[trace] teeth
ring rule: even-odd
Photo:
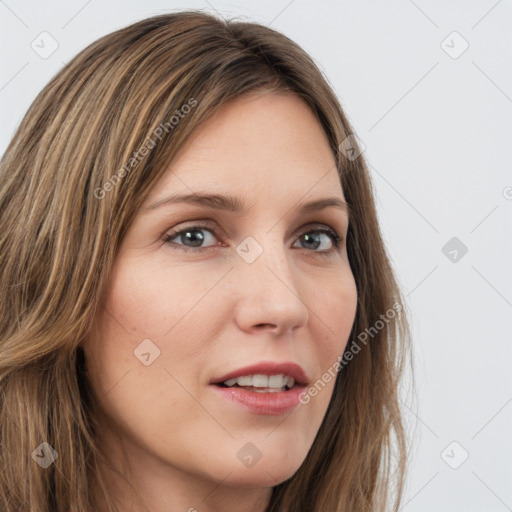
[[[287,376],[286,385],[290,388],[292,388],[295,384],[295,379],[292,377]]]
[[[282,375],[273,375],[268,377],[268,383],[266,387],[278,387],[280,388],[284,386],[286,382],[286,376]]]
[[[256,374],[256,375],[241,376],[236,378],[229,379],[224,382],[225,386],[231,387],[237,384],[238,386],[243,387],[268,388],[275,388],[277,391],[286,386],[290,388],[294,386],[295,382],[294,378],[283,374],[271,375],[272,376]]]
[[[237,378],[237,384],[240,386],[249,386],[253,385],[253,378],[250,376],[244,376]]]
[[[260,388],[265,388],[269,387],[269,377],[266,375],[256,375],[252,376],[252,386]],[[280,377],[278,376],[274,376],[278,378]],[[282,387],[282,385],[281,385],[277,387]],[[275,385],[271,387],[276,387]]]

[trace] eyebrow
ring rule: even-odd
[[[154,210],[165,205],[183,203],[193,204],[216,210],[226,211],[244,216],[250,209],[244,205],[240,198],[233,196],[217,194],[192,193],[187,194],[175,195],[161,199],[146,207],[145,211]],[[351,210],[350,205],[345,201],[337,197],[329,197],[311,201],[304,204],[299,208],[299,214],[306,214],[322,210],[331,207],[344,211],[349,217]]]

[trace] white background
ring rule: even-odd
[[[56,72],[80,50],[99,37],[145,17],[188,7],[257,21],[283,32],[309,52],[329,79],[366,150],[376,194],[381,226],[411,314],[418,395],[402,397],[413,451],[403,512],[483,511],[496,512],[512,510],[512,398],[511,362],[512,276],[509,265],[512,260],[512,0],[430,2],[417,0],[314,2],[296,0],[248,2],[196,1],[45,1],[0,1],[0,153],[4,151],[13,133],[34,97]],[[30,46],[40,44],[43,30],[59,43],[55,52],[44,60]],[[460,248],[450,247],[452,262],[441,250],[454,236],[469,249],[461,258]],[[470,456],[456,469],[449,467],[459,465],[466,451]]]

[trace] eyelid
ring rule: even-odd
[[[223,235],[233,237],[235,236],[235,231],[227,226],[226,228],[216,228],[220,225],[216,219],[205,217],[201,215],[194,215],[192,216],[187,216],[188,219],[176,224],[176,226],[181,226],[180,229],[173,228],[164,232],[162,236],[164,236],[171,231],[177,232],[187,228],[194,227],[201,225],[209,228],[216,232],[217,229],[221,229]],[[326,211],[319,214],[310,214],[309,217],[316,216],[316,220],[307,221],[300,227],[293,230],[295,232],[304,228],[317,225],[330,227],[334,231],[342,238],[344,237],[340,234],[345,232],[347,228],[347,221],[345,216],[328,216]],[[321,215],[325,214],[324,219],[320,221],[318,218],[323,216]],[[348,226],[350,226],[350,222],[348,222]]]

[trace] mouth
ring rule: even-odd
[[[266,389],[267,390],[285,391],[296,386],[307,386],[310,380],[305,371],[300,365],[290,362],[262,362],[231,371],[219,377],[212,379],[210,384],[218,385],[222,387],[235,387],[252,388],[258,390]]]
[[[302,367],[294,363],[280,363],[266,362],[235,370],[212,380],[210,384],[218,390],[220,394],[235,404],[240,405],[254,413],[263,414],[281,414],[291,411],[300,404],[299,395],[310,381]]]
[[[267,393],[284,392],[293,388],[296,384],[295,379],[287,374],[273,374],[269,375],[259,374],[253,374],[232,378],[218,384],[219,387],[228,388],[242,388],[252,392]]]

